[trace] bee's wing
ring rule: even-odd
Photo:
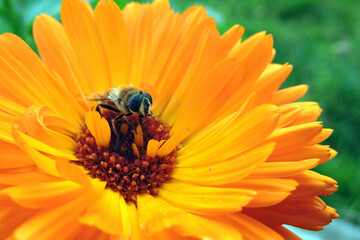
[[[90,97],[86,97],[85,96],[86,100],[91,101],[101,101],[108,102],[112,102],[112,100],[107,98],[102,98]]]

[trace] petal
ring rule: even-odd
[[[300,173],[306,170],[314,167],[318,164],[319,160],[320,159],[307,159],[309,160],[305,160],[296,162],[268,162],[264,163],[252,173],[249,177],[254,178],[263,178],[270,177],[274,178],[279,177],[287,177],[295,175]]]
[[[50,129],[45,125],[44,118],[48,115],[52,115],[52,110],[46,106],[38,105],[33,105],[28,108],[24,114],[23,123],[24,121],[24,129],[27,134],[28,135],[54,148],[58,149],[62,149],[62,151],[65,151],[70,154],[75,147],[75,141],[70,137],[61,133],[54,131]]]
[[[337,182],[329,177],[322,175],[312,171],[307,170],[300,174],[293,177],[294,180],[298,182],[299,185],[295,191],[291,194],[290,199],[297,199],[313,197],[318,195],[322,195],[326,196],[331,194],[337,191]]]
[[[306,85],[299,85],[297,86],[291,87],[277,91],[278,92],[274,93],[268,101],[270,103],[278,105],[286,104],[292,102],[293,102],[299,99],[303,96],[304,96],[308,89],[308,86]]]
[[[120,9],[116,3],[112,1],[106,1],[102,0],[97,5],[95,9],[94,17],[98,33],[102,42],[111,82],[110,86],[119,86],[128,84],[129,78],[129,57],[129,46],[126,26]]]
[[[170,114],[166,115],[166,111],[162,114],[164,119],[177,117],[173,122],[169,122],[169,126],[173,125],[172,131],[175,132],[180,129],[184,128],[188,128],[195,131],[202,128],[211,122],[219,114],[218,111],[231,96],[235,93],[237,89],[241,87],[242,81],[244,77],[244,70],[243,63],[237,62],[235,58],[222,60],[210,69],[194,84],[194,79],[191,77],[191,88],[187,85],[181,84],[170,101],[166,110],[170,110]],[[182,90],[183,94],[175,95]],[[176,110],[168,109],[172,107],[179,110]],[[179,109],[179,102],[182,103]],[[221,77],[221,81],[219,81],[219,77]]]
[[[245,209],[244,213],[266,224],[277,225],[286,224],[314,231],[322,229],[322,226],[329,224],[333,219],[339,217],[332,208],[327,206],[324,202],[317,197],[313,198],[303,199],[299,200],[285,201],[279,204],[270,207],[264,208],[257,208]]]
[[[220,218],[212,217],[205,217],[193,214],[188,213],[186,220],[180,225],[173,228],[178,234],[187,237],[196,237],[196,239],[224,239],[228,240],[239,239],[239,240],[244,239],[242,234],[236,226],[230,222],[227,222]]]
[[[238,189],[224,188],[206,187],[188,184],[174,181],[169,183],[164,184],[159,192],[159,194],[164,200],[177,207],[183,208],[189,211],[208,215],[215,214],[220,214],[230,212],[240,211],[242,207],[249,203],[256,193],[255,191]]]
[[[89,85],[86,80],[77,64],[78,59],[77,59],[63,27],[57,20],[52,17],[45,14],[36,17],[33,26],[34,39],[38,48],[40,54],[44,62],[51,71],[55,72],[63,79],[65,84],[71,93],[75,96],[83,96],[83,91],[90,92]]]
[[[260,77],[258,81],[256,81],[255,87],[257,94],[259,97],[261,102],[267,102],[268,98],[276,91],[289,75],[292,70],[292,66],[287,64],[285,64],[272,69],[267,71]]]
[[[77,219],[80,215],[86,208],[93,197],[93,196],[88,194],[84,194],[79,197],[73,200],[62,206],[53,208],[46,208],[41,210],[31,217],[24,223],[22,224],[16,229],[14,234],[16,239],[22,240],[33,239],[41,240],[52,239],[66,239],[73,234],[73,226],[77,226],[76,223]],[[72,231],[68,231],[69,227]],[[48,224],[50,223],[57,223],[55,224]]]
[[[101,117],[99,113],[96,111],[90,111],[85,113],[85,123],[93,137],[95,138],[97,145],[103,146],[107,148],[109,147],[110,140],[111,136],[111,130],[109,124],[105,118]]]
[[[35,164],[34,163],[29,156],[25,153],[17,146],[6,142],[0,141],[0,150],[1,148],[0,155],[0,169],[4,169],[15,168],[32,166]]]
[[[137,196],[138,210],[139,224],[143,227],[145,232],[147,232],[151,235],[158,233],[165,229],[169,228],[175,225],[179,225],[185,221],[187,215],[185,211],[170,204],[163,200],[162,198],[149,195],[142,194]]]
[[[271,156],[276,156],[282,154],[292,152],[304,146],[309,144],[312,139],[321,132],[322,126],[320,122],[314,122],[310,123],[307,123],[295,126],[277,129],[269,136],[268,141],[274,142],[278,143],[277,144],[276,148]]]
[[[319,164],[325,162],[329,160],[331,156],[331,153],[330,153],[332,149],[328,146],[324,146],[320,145],[316,144],[318,145],[306,146],[305,146],[295,151],[275,156],[270,157],[268,160],[270,162],[292,161],[298,161],[305,160],[311,158],[316,158],[320,160]]]
[[[2,79],[1,83],[2,87],[13,90],[11,92],[15,98],[20,98],[24,106],[41,103],[47,105],[56,113],[67,118],[73,125],[77,126],[81,121],[81,114],[82,109],[60,79],[55,75],[50,73],[38,56],[21,39],[14,35],[10,34],[3,34],[0,38],[0,60],[1,70],[0,75]]]
[[[81,166],[75,165],[75,163],[69,162],[67,159],[59,158],[56,161],[56,168],[60,175],[64,178],[72,181],[76,183],[81,185],[86,188],[97,193],[103,191],[104,188],[105,190],[106,183],[105,181],[101,181],[100,179],[91,177],[87,174],[88,172]]]
[[[131,233],[131,225],[130,223],[128,207],[123,197],[118,193],[108,189],[105,189],[102,194],[97,197],[89,206],[85,214],[80,217],[79,220],[82,223],[90,226],[94,226],[107,233],[112,234],[121,235],[124,239],[128,239]]]
[[[29,168],[24,168],[21,172],[11,171],[8,169],[3,173],[2,171],[0,174],[0,184],[11,185],[20,185],[32,183],[49,182],[55,181],[59,179],[58,178],[48,175],[42,174],[38,172],[37,172],[35,167],[27,167]]]
[[[12,187],[7,188],[1,191],[2,194],[5,194],[11,197],[13,201],[22,206],[29,208],[38,208],[51,207],[58,206],[71,200],[83,193],[83,189],[78,185],[70,181],[64,181],[60,182],[48,182],[28,184]]]
[[[228,221],[240,231],[243,236],[244,239],[255,240],[262,240],[260,239],[267,240],[271,239],[274,240],[283,240],[283,238],[275,231],[269,227],[258,221],[244,214],[240,213],[236,213],[234,214],[230,214],[226,215],[223,217],[219,217],[219,219],[224,219],[224,221]]]
[[[42,154],[32,147],[28,142],[29,141],[35,142],[35,143],[41,147],[49,147],[44,144],[36,140],[31,138],[13,128],[13,132],[14,138],[20,148],[29,155],[39,169],[45,173],[54,176],[59,177],[60,175],[57,170],[55,166],[55,161],[52,159]]]
[[[211,128],[200,132],[185,142],[186,145],[178,151],[178,155],[179,167],[186,166],[208,165],[236,155],[257,145],[271,133],[275,128],[279,117],[278,108],[273,105],[263,105],[248,112],[243,115],[239,115],[240,112],[231,115]]]
[[[269,179],[262,178],[260,179],[242,179],[241,181],[230,184],[224,185],[224,187],[228,187],[242,189],[252,190],[257,192],[256,196],[253,199],[246,207],[254,208],[271,206],[279,203],[285,199],[291,194],[292,195],[294,190],[297,189],[298,184],[296,180],[290,179],[280,179],[272,178],[274,179],[269,178]]]
[[[87,81],[91,88],[91,92],[94,92],[107,89],[110,87],[110,79],[108,74],[107,63],[103,46],[96,27],[93,10],[88,2],[75,0],[66,0],[62,2],[61,9],[61,17],[62,23],[71,45],[78,59],[79,60],[75,63],[79,65],[83,75]],[[89,92],[84,93],[89,95]]]
[[[34,210],[25,208],[21,206],[19,206],[11,202],[5,201],[2,198],[0,201],[0,239],[9,239],[6,237],[8,237],[12,234],[14,230],[33,214],[36,212]]]
[[[216,186],[220,185],[227,184],[239,181],[251,173],[266,160],[276,146],[272,143],[268,143],[238,155],[225,159],[213,164],[193,167],[176,167],[172,175],[173,178],[190,183],[208,186]]]

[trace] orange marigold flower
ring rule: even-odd
[[[309,170],[334,157],[337,153],[328,146],[320,145],[332,132],[317,121],[321,110],[316,102],[294,102],[305,94],[308,86],[302,85],[279,90],[280,86],[292,70],[292,65],[271,63],[274,56],[272,36],[261,32],[241,42],[244,28],[236,25],[221,36],[216,28],[216,24],[203,7],[193,6],[180,15],[171,9],[167,0],[156,0],[151,4],[130,3],[122,11],[112,0],[101,0],[93,11],[88,2],[76,0],[64,0],[61,7],[61,23],[47,15],[38,16],[34,23],[34,35],[42,60],[19,38],[11,34],[3,34],[0,38],[0,228],[0,239],[261,239],[299,239],[282,225],[286,224],[310,230],[319,230],[338,216],[333,208],[327,206],[317,195],[326,196],[336,191],[337,183],[332,179]]]

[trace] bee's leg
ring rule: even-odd
[[[150,116],[148,119],[141,123],[141,125],[145,124],[146,123],[152,118],[154,118],[153,112],[150,110],[150,114],[147,115]]]
[[[116,141],[115,148],[116,149],[120,151],[121,147],[120,146],[120,137],[119,133],[116,128],[116,122],[121,119],[124,118],[125,118],[126,122],[134,128],[136,132],[136,129],[133,123],[129,122],[125,117],[133,115],[131,114],[133,113],[129,113],[127,114],[122,114],[117,116],[111,120],[112,128],[116,137]]]
[[[114,150],[120,150],[119,146],[120,144],[120,136],[116,128],[116,122],[123,117],[124,117],[124,114],[122,114],[115,117],[116,118],[111,119],[112,128],[114,133],[116,137],[116,143],[114,148],[116,149]]]

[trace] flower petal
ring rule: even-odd
[[[1,191],[2,194],[6,194],[11,197],[13,201],[22,206],[29,208],[38,208],[51,207],[58,206],[71,200],[82,194],[84,190],[78,185],[70,181],[64,181],[60,182],[48,182],[28,184],[11,187],[5,189]]]
[[[317,197],[313,198],[303,199],[299,200],[285,201],[279,204],[270,207],[264,208],[258,208],[244,209],[244,213],[266,224],[275,225],[287,224],[306,229],[315,231],[320,230],[324,227],[322,226],[329,224],[334,218],[338,218],[339,216],[332,208],[327,206],[324,202]]]
[[[255,146],[268,136],[275,128],[277,124],[279,116],[277,107],[272,105],[263,105],[248,112],[243,115],[239,115],[240,112],[231,115],[211,128],[200,132],[185,142],[185,146],[178,151],[178,155],[179,167],[188,166],[207,165],[215,163],[227,158],[234,156]]]
[[[1,80],[0,85],[3,88],[12,89],[11,92],[15,98],[20,99],[24,106],[28,106],[41,103],[47,105],[56,113],[62,116],[66,116],[67,120],[76,126],[81,122],[80,115],[82,109],[60,79],[55,75],[50,73],[38,56],[34,53],[26,43],[15,35],[6,33],[0,36],[0,44],[3,48],[0,48],[0,63],[1,69],[0,74]]]
[[[277,146],[272,155],[272,156],[276,156],[282,154],[288,153],[296,150],[306,145],[308,145],[311,140],[321,132],[322,126],[320,122],[310,122],[312,123],[307,123],[295,126],[277,129],[269,136],[268,141],[275,142],[277,143]]]
[[[89,84],[87,83],[85,78],[82,74],[81,70],[78,66],[77,61],[78,61],[63,27],[55,18],[45,14],[36,17],[33,26],[34,39],[38,48],[40,54],[44,62],[50,70],[57,73],[63,79],[65,84],[71,93],[75,96],[83,97],[83,91],[90,92]]]
[[[96,111],[90,111],[85,113],[85,122],[88,129],[95,139],[97,144],[104,147],[108,148],[109,146],[111,135],[111,130],[109,124],[106,119],[101,117],[99,113]]]
[[[287,177],[295,175],[300,173],[306,170],[314,167],[318,164],[319,160],[320,159],[309,159],[305,160],[296,162],[266,162],[264,163],[252,173],[249,177],[254,178],[264,178],[271,177],[269,178],[283,177]]]
[[[108,189],[105,189],[102,194],[97,197],[89,206],[85,214],[79,218],[79,221],[84,224],[91,226],[94,226],[107,233],[112,234],[120,235],[124,239],[128,239],[131,233],[131,225],[130,223],[128,207],[123,197],[118,193]]]
[[[126,26],[120,9],[116,3],[112,1],[101,0],[97,5],[95,9],[94,16],[96,27],[103,46],[111,82],[110,86],[120,86],[128,84],[129,80],[129,57],[129,46]]]
[[[12,170],[12,171],[7,169],[6,173],[1,172],[0,175],[0,184],[10,185],[20,185],[32,183],[49,182],[55,181],[60,179],[55,177],[37,172],[35,167],[29,167],[21,169],[16,169],[17,171]]]
[[[210,165],[205,165],[193,167],[176,167],[172,175],[173,178],[190,183],[208,186],[217,186],[231,183],[239,181],[251,173],[266,160],[276,146],[272,143],[268,143],[238,155],[231,157]],[[201,159],[201,156],[199,156],[195,157]]]
[[[138,203],[138,211],[139,223],[144,229],[144,231],[149,233],[150,235],[161,232],[164,229],[173,227],[175,225],[179,225],[185,221],[187,216],[186,212],[182,209],[174,206],[168,203],[159,197],[154,197],[150,195],[142,194],[144,195],[138,195],[137,201]]]
[[[292,87],[291,87],[277,91],[278,92],[274,93],[268,101],[270,103],[278,105],[286,104],[297,100],[304,96],[308,89],[308,86],[306,85],[300,85]]]
[[[295,181],[297,181],[299,185],[295,191],[291,194],[290,199],[297,199],[313,197],[319,195],[326,196],[333,193],[337,190],[337,182],[329,177],[325,176],[309,170],[307,170],[300,174],[293,177]]]
[[[53,208],[46,208],[41,210],[28,219],[25,223],[21,224],[15,231],[14,235],[16,239],[22,240],[35,239],[39,240],[54,239],[67,239],[73,234],[76,229],[73,229],[73,226],[78,226],[76,223],[77,219],[80,215],[86,208],[93,197],[93,196],[88,194],[84,194],[79,197],[73,200],[62,206]],[[55,224],[48,224],[50,223],[57,223]]]
[[[46,146],[46,145],[34,139],[32,139],[26,135],[14,129],[13,131],[13,135],[15,140],[20,148],[30,156],[30,157],[38,167],[40,170],[50,175],[54,176],[59,177],[60,175],[56,169],[54,160],[48,157],[47,157],[39,152],[30,145],[27,140],[35,141],[35,143],[39,143],[40,146]]]
[[[99,35],[98,34],[94,18],[94,13],[89,3],[84,1],[74,0],[63,0],[61,7],[61,17],[62,23],[71,45],[78,59],[79,60],[75,63],[79,65],[83,75],[87,81],[88,84],[91,88],[91,92],[94,92],[110,88],[110,81],[104,49]],[[85,94],[89,94],[89,92],[85,92]]]
[[[226,187],[251,190],[258,192],[257,194],[252,200],[246,207],[256,208],[259,207],[265,207],[274,205],[279,203],[285,199],[291,194],[292,197],[293,191],[297,188],[298,184],[296,180],[290,179],[280,179],[272,178],[266,179],[262,178],[260,179],[243,179],[240,181],[225,185],[223,186]]]
[[[101,181],[100,179],[91,177],[86,173],[88,173],[83,167],[75,165],[74,163],[70,163],[67,159],[59,158],[56,161],[56,168],[60,175],[64,178],[72,181],[79,184],[92,191],[99,192],[103,191],[104,188],[105,190],[106,183],[105,181]]]
[[[183,208],[189,211],[208,215],[217,214],[239,211],[244,206],[250,202],[252,198],[256,195],[256,191],[237,189],[225,188],[205,187],[173,181],[169,183],[164,184],[158,194],[169,203],[177,207]]]
[[[0,156],[0,169],[6,169],[24,167],[32,166],[35,164],[34,163],[29,156],[25,153],[17,146],[6,142],[0,141],[0,149],[1,147]]]
[[[186,237],[194,237],[197,239],[217,239],[230,240],[237,239],[239,240],[244,239],[240,230],[230,222],[226,222],[222,219],[219,219],[215,217],[211,217],[207,216],[206,217],[188,213],[186,220],[180,225],[173,228],[179,235]]]

